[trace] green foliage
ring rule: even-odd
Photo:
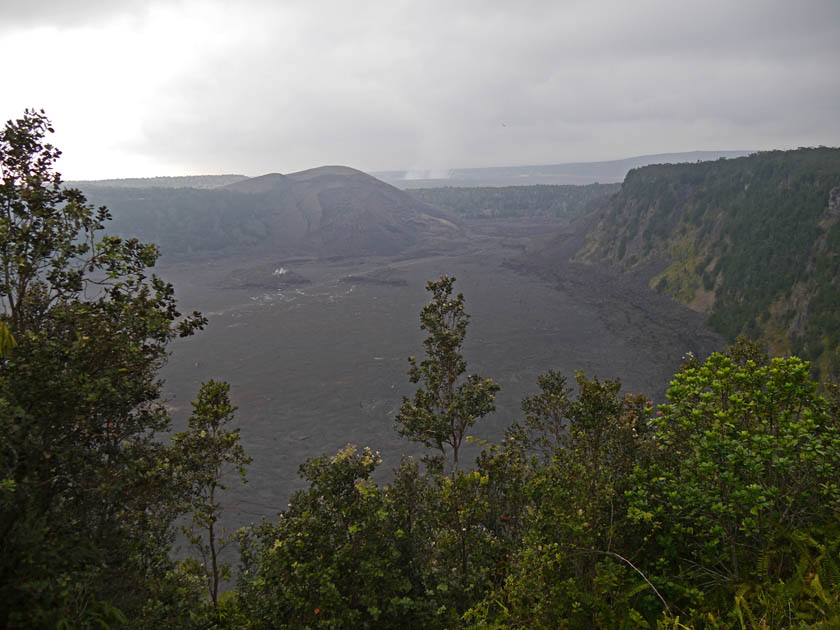
[[[829,388],[830,400],[821,399],[804,363],[795,359],[769,361],[754,342],[739,338],[726,355],[714,355],[703,364],[691,356],[672,383],[668,400],[654,415],[654,406],[642,396],[619,397],[617,383],[592,381],[579,374],[577,399],[560,375],[552,372],[540,378],[540,393],[524,401],[525,421],[509,430],[503,449],[532,454],[526,475],[510,484],[513,495],[529,497],[519,518],[522,533],[506,567],[505,579],[474,604],[465,617],[475,628],[639,627],[682,628],[829,628],[838,622],[840,595],[838,584],[838,456],[838,409],[836,387]]]
[[[620,189],[620,184],[601,184],[597,183],[583,186],[571,185],[545,185],[471,188],[463,187],[429,188],[410,189],[405,192],[420,201],[451,211],[457,216],[469,219],[488,218],[545,217],[570,220],[582,214],[592,202],[616,193]]]
[[[437,478],[434,515],[438,520],[434,533],[435,551],[433,567],[434,580],[438,588],[449,594],[448,608],[460,616],[493,585],[494,575],[489,569],[497,565],[503,552],[501,544],[493,529],[487,526],[492,517],[486,487],[489,482],[489,476],[472,469],[468,472],[456,471],[450,476]]]
[[[0,321],[0,359],[7,358],[10,356],[12,351],[17,344],[7,325],[4,321]]]
[[[0,135],[0,320],[15,345],[6,344],[4,358],[0,359],[0,533],[0,620],[11,627],[99,627],[138,614],[158,579],[168,571],[171,524],[178,511],[175,482],[165,448],[154,436],[168,427],[168,417],[158,401],[157,371],[165,359],[167,342],[201,327],[205,321],[197,314],[182,319],[176,308],[172,287],[147,272],[157,257],[156,247],[113,237],[99,238],[108,210],[89,206],[79,191],[65,188],[52,165],[61,153],[43,140],[53,129],[43,112],[26,111],[22,118],[8,122]]]
[[[404,460],[390,484],[382,488],[369,479],[379,461],[376,454],[349,446],[330,458],[325,455],[303,464],[301,474],[309,483],[309,488],[296,494],[278,522],[243,531],[243,569],[238,588],[240,608],[253,628],[359,627],[382,628],[456,628],[463,613],[501,578],[508,546],[492,523],[510,521],[493,511],[489,473],[455,471],[451,476],[423,474],[414,460]]]
[[[243,533],[243,572],[240,579],[239,598],[253,628],[360,628],[439,627],[433,592],[429,598],[423,580],[431,542],[422,523],[427,513],[425,499],[428,489],[417,475],[416,467],[406,464],[398,474],[392,489],[381,489],[369,478],[380,461],[378,454],[349,445],[333,456],[322,456],[301,465],[301,474],[310,484],[308,489],[297,493],[276,524],[267,524]]]
[[[652,587],[634,566],[644,548],[629,524],[625,494],[630,487],[630,473],[648,457],[647,423],[653,407],[643,396],[619,396],[620,382],[591,380],[577,373],[578,396],[574,398],[562,375],[552,371],[539,378],[540,393],[523,401],[525,424],[506,438],[507,442],[520,443],[524,452],[536,453],[530,463],[530,477],[527,484],[530,502],[521,516],[522,538],[512,557],[510,570],[505,581],[472,609],[470,618],[481,621],[478,627],[618,627],[632,616],[636,627],[661,615],[662,605]]]
[[[840,505],[840,474],[835,463],[840,460],[840,425],[808,376],[808,365],[795,358],[774,360],[762,366],[749,359],[739,364],[727,355],[713,354],[702,366],[683,369],[675,378],[668,392],[669,404],[661,406],[652,431],[658,452],[652,465],[634,472],[630,506],[635,519],[648,524],[659,560],[658,571],[674,576],[669,588],[691,607],[713,611],[725,610],[735,592],[743,598],[761,584],[786,583],[797,573],[798,555],[787,546],[803,531],[820,534],[824,541],[837,540]],[[688,584],[702,589],[702,597],[685,589]]]
[[[173,188],[108,188],[85,186],[84,190],[90,199],[112,208],[113,219],[108,226],[108,233],[116,235],[133,235],[154,241],[167,257],[242,249],[267,242],[274,234],[276,208],[267,203],[262,196],[223,189]]]
[[[232,430],[227,428],[234,418],[235,409],[229,402],[229,384],[212,380],[202,384],[197,400],[193,404],[193,413],[189,419],[187,431],[176,434],[173,438],[173,458],[181,486],[188,494],[187,500],[191,514],[190,522],[182,528],[193,550],[198,552],[202,561],[200,568],[205,578],[208,592],[214,609],[218,609],[220,581],[230,579],[230,566],[219,561],[219,553],[233,541],[233,537],[217,530],[217,522],[222,509],[219,500],[219,493],[226,489],[222,479],[231,472],[236,472],[244,484],[246,480],[245,467],[252,462],[241,445],[239,428]]]
[[[468,430],[477,419],[495,410],[494,397],[499,388],[491,379],[472,374],[461,380],[466,368],[466,362],[461,353],[469,318],[465,311],[463,295],[451,296],[455,278],[442,275],[438,281],[428,282],[426,288],[433,296],[420,313],[421,329],[429,333],[423,343],[428,357],[418,365],[416,357],[410,357],[409,375],[412,383],[422,383],[411,400],[405,396],[397,420],[399,433],[428,447],[435,447],[445,456],[445,445],[452,449],[454,470],[458,468],[458,453]]]
[[[692,301],[700,285],[715,292],[715,299],[708,312],[710,326],[731,340],[741,333],[773,343],[779,352],[790,351],[819,363],[823,375],[833,378],[840,376],[840,315],[839,280],[840,250],[840,149],[823,148],[765,152],[744,158],[692,164],[655,165],[631,171],[594,233],[585,257],[611,261],[627,268],[656,260],[670,263],[669,270],[654,280],[653,287],[684,302]],[[683,245],[688,237],[691,247]]]
[[[245,175],[229,174],[223,175],[169,176],[138,178],[123,178],[99,180],[77,180],[72,182],[73,186],[83,189],[109,188],[114,189],[141,189],[145,190],[162,188],[169,189],[211,189],[226,186],[247,179]]]

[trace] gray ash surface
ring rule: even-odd
[[[644,284],[592,266],[567,262],[584,229],[579,224],[557,237],[558,224],[499,222],[478,226],[465,246],[451,247],[449,252],[405,257],[295,261],[294,272],[310,282],[293,286],[254,283],[224,284],[237,269],[272,270],[279,257],[259,261],[246,256],[164,266],[158,273],[174,283],[183,311],[201,310],[211,322],[205,331],[174,344],[172,358],[163,372],[176,429],[183,427],[201,382],[212,378],[229,381],[244,446],[254,459],[245,487],[232,480],[224,522],[229,529],[270,517],[285,508],[291,493],[303,485],[296,472],[305,458],[335,452],[349,442],[382,452],[381,479],[387,479],[403,453],[422,455],[423,449],[399,437],[393,422],[403,396],[414,392],[406,374],[408,355],[423,355],[418,313],[428,299],[424,283],[445,273],[457,277],[456,290],[464,294],[471,319],[464,350],[469,372],[495,379],[501,386],[496,413],[477,421],[471,433],[479,439],[498,440],[511,422],[521,418],[520,400],[537,392],[537,376],[552,368],[561,371],[572,382],[575,369],[603,379],[621,378],[624,391],[643,392],[662,402],[665,388],[688,350],[702,356],[724,346],[723,341],[704,326],[700,315],[649,291]],[[474,447],[462,456],[464,461],[478,452]]]

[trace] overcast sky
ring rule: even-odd
[[[44,108],[57,129],[52,141],[65,152],[59,168],[67,179],[195,174],[290,172],[324,164],[343,164],[366,170],[501,166],[615,159],[643,154],[697,150],[764,149],[840,144],[840,1],[701,0],[694,1],[432,0],[199,0],[0,0],[1,121],[19,116],[26,107]]]

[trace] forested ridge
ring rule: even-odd
[[[731,340],[741,333],[764,340],[777,354],[794,353],[813,361],[817,373],[837,378],[840,371],[840,149],[819,148],[763,152],[748,157],[704,163],[648,166],[629,172],[619,194],[605,207],[585,249],[579,256],[583,260],[608,261],[630,271],[660,261],[666,268],[649,279],[651,287],[708,314],[710,326]]]
[[[78,180],[67,182],[70,186],[81,189],[102,188],[135,189],[151,189],[155,188],[176,189],[184,188],[199,189],[211,189],[224,186],[247,179],[245,175],[231,174],[224,175],[190,176],[149,177],[141,178],[120,178],[100,180]]]
[[[260,197],[223,189],[171,188],[155,187],[133,188],[86,186],[83,191],[93,205],[104,205],[112,210],[113,220],[107,227],[108,231],[118,236],[131,235],[152,241],[170,256],[179,256],[253,247],[268,243],[272,235],[271,217]]]
[[[461,450],[475,425],[493,410],[498,386],[490,374],[472,374],[462,350],[470,319],[454,277],[443,276],[427,284],[428,302],[419,314],[423,343],[406,367],[415,390],[405,393],[394,430],[428,449],[421,461],[406,457],[392,475],[372,476],[382,462],[372,450],[354,445],[303,462],[299,471],[306,484],[277,517],[235,533],[219,531],[220,497],[228,486],[245,480],[250,459],[241,445],[227,383],[212,380],[200,386],[186,429],[173,435],[157,374],[175,337],[196,334],[207,321],[199,314],[179,314],[173,288],[152,273],[157,247],[104,234],[109,211],[93,207],[52,169],[59,152],[45,141],[52,129],[43,112],[29,112],[0,131],[0,533],[0,620],[5,628],[757,628],[835,628],[840,622],[840,400],[837,385],[812,381],[809,364],[795,357],[771,359],[745,337],[710,357],[686,356],[661,405],[640,393],[622,393],[621,382],[575,373],[573,379],[549,370],[499,443],[483,443],[475,461],[465,461]],[[239,547],[238,570],[221,562],[222,547]],[[186,548],[175,554],[175,534],[180,530]]]
[[[570,185],[543,185],[492,187],[453,187],[408,189],[407,193],[418,200],[451,211],[455,216],[468,219],[479,218],[541,217],[571,220],[588,210],[593,201],[615,193],[620,189],[620,184],[602,184],[597,183],[582,186]]]

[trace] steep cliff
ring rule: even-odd
[[[766,152],[742,158],[694,164],[648,166],[629,172],[620,192],[603,207],[584,248],[576,256],[577,260],[610,263],[626,271],[647,272],[651,288],[708,315],[709,326],[731,339],[742,333],[765,340],[773,352],[792,352],[813,360],[820,375],[838,377],[840,368],[840,149],[821,148]]]

